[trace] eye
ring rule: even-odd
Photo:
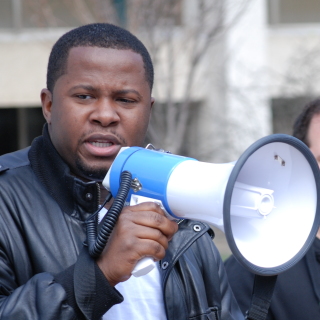
[[[119,98],[116,100],[121,102],[128,103],[134,103],[135,101],[131,99],[123,98]]]
[[[92,98],[92,96],[91,95],[83,94],[79,94],[81,95],[76,95],[76,97],[82,100],[87,100]]]

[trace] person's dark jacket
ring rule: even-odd
[[[320,319],[320,240],[316,238],[313,244],[307,253],[296,265],[284,272],[278,275],[267,318],[267,320],[311,320]],[[225,261],[225,265],[230,284],[240,307],[244,314],[249,308],[252,292],[254,279],[254,275],[237,262],[237,260],[232,256]]]
[[[110,285],[95,262],[89,255],[84,245],[85,237],[85,220],[96,210],[99,203],[99,185],[94,182],[84,182],[70,174],[69,168],[60,157],[53,146],[45,126],[44,135],[36,139],[29,148],[5,155],[0,157],[0,319],[5,320],[30,319],[34,320],[63,319],[98,319],[115,304],[123,301],[121,294]],[[160,268],[167,316],[168,320],[243,319],[226,279],[224,267],[217,250],[212,241],[210,228],[203,223],[185,220],[180,224],[179,229],[170,244]]]

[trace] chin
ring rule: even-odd
[[[76,159],[76,168],[79,175],[84,178],[90,180],[98,181],[102,181],[105,177],[108,171],[108,169],[107,167],[103,167],[91,166],[87,164],[82,162],[80,159]]]

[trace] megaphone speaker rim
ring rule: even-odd
[[[308,162],[313,173],[315,181],[317,199],[320,199],[320,172],[318,164],[310,150],[303,142],[292,136],[284,134],[272,134],[257,141],[250,146],[240,157],[236,163],[230,175],[225,192],[223,206],[223,218],[225,235],[229,246],[236,259],[247,269],[255,274],[266,276],[270,276],[278,274],[290,268],[298,262],[306,253],[312,244],[318,231],[320,223],[320,208],[319,203],[317,200],[315,217],[314,222],[309,235],[305,243],[299,252],[288,261],[276,267],[263,267],[255,265],[246,259],[241,253],[236,244],[233,233],[231,222],[230,207],[231,209],[231,201],[235,183],[241,170],[249,157],[259,149],[268,144],[276,142],[280,142],[288,144],[295,148],[303,154]]]

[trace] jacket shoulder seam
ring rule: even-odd
[[[30,165],[30,162],[28,156],[28,152],[30,148],[30,147],[23,149],[12,153],[6,154],[0,157],[0,174],[6,171],[23,167]]]

